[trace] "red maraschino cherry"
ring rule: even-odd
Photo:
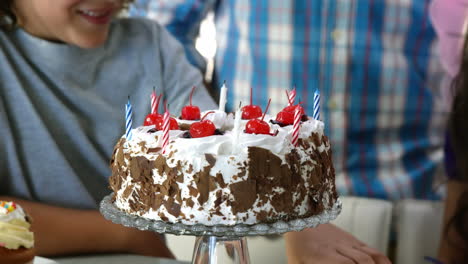
[[[247,120],[261,117],[262,115],[262,111],[260,107],[260,106],[252,104],[252,88],[251,86],[250,93],[250,105],[245,105],[247,106],[242,107],[242,119]]]
[[[301,116],[302,115],[306,114],[302,106],[300,105],[301,103],[297,104],[299,105],[293,105],[285,107],[283,110],[278,113],[276,117],[276,121],[285,125],[292,125],[294,122],[294,117],[296,108],[299,108],[301,112]]]
[[[146,116],[144,122],[143,126],[157,125],[155,124],[159,121],[158,120],[163,118],[163,115],[157,113],[158,105],[159,107],[160,100],[162,96],[162,94],[161,94],[157,97],[156,104],[156,113],[151,113]]]
[[[282,111],[278,113],[276,117],[276,121],[285,125],[292,125],[294,121],[294,112],[290,112]]]
[[[164,117],[160,114],[154,113],[156,114],[150,113],[145,117],[144,126],[157,125],[155,124],[159,121],[158,120],[163,118]]]
[[[156,121],[155,126],[156,130],[164,130],[164,120],[163,115],[159,115],[162,116]],[[175,118],[170,117],[169,120],[169,130],[178,130],[179,128],[177,121],[176,122]],[[166,113],[167,110],[166,101],[164,104],[164,109]]]
[[[300,105],[301,103],[297,104],[299,105],[293,105],[285,107],[282,111],[288,112],[292,112],[294,113],[297,107],[298,108],[299,108],[302,116],[303,115],[305,114],[304,108]]]
[[[197,138],[210,136],[214,135],[216,128],[214,124],[209,120],[205,120],[204,121],[205,117],[209,114],[214,112],[212,110],[204,115],[200,122],[196,122],[191,125],[189,131],[191,137],[193,138]]]
[[[257,119],[257,118],[249,120],[246,125],[245,133],[252,134],[270,134],[270,127],[267,122],[263,121],[266,113],[268,110],[271,100],[270,98],[266,108],[261,120]]]
[[[194,91],[196,87],[194,86],[191,91],[189,101],[190,103],[191,104],[182,108],[181,118],[185,120],[199,120],[200,118],[200,110],[198,106],[193,106],[192,103],[192,98]]]
[[[170,117],[169,122],[169,130],[178,130],[179,128],[178,124],[175,118]],[[156,130],[163,130],[164,128],[164,119],[161,115],[161,118],[157,120],[157,123],[155,124]]]

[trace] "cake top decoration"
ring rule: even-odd
[[[144,126],[156,125],[157,124],[159,120],[163,118],[163,115],[158,113],[158,109],[159,105],[162,95],[156,96],[155,91],[153,91],[153,92],[151,95],[151,113],[150,113],[145,117]]]
[[[206,119],[205,118],[210,114],[215,112],[211,111],[207,113],[206,113],[200,121],[201,122],[196,122],[191,125],[189,131],[191,137],[194,138],[205,137],[214,135],[215,133],[216,128],[214,124],[210,120]]]
[[[263,115],[261,119],[256,118],[252,119],[247,122],[245,132],[249,134],[270,134],[270,127],[268,123],[264,121],[265,116],[267,112],[271,102],[271,99],[269,99],[267,106]]]
[[[262,111],[261,107],[257,105],[253,105],[252,94],[252,86],[250,89],[250,104],[242,107],[242,119],[247,120],[261,117],[262,115]]]
[[[194,91],[196,87],[197,86],[193,86],[189,98],[189,105],[182,108],[181,117],[182,119],[187,120],[200,120],[200,108],[197,106],[193,106],[192,103],[192,99]]]

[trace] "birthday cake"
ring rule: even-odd
[[[330,144],[324,133],[324,125],[321,121],[305,116],[301,105],[290,105],[274,117],[264,115],[255,117],[249,120],[243,120],[239,117],[250,111],[245,107],[234,114],[227,114],[220,110],[198,113],[193,120],[181,119],[188,117],[182,112],[182,118],[154,117],[154,124],[147,118],[146,125],[130,130],[116,144],[110,166],[112,171],[110,186],[114,193],[113,200],[115,205],[124,212],[150,219],[173,223],[215,225],[256,224],[310,217],[316,215],[333,206],[337,199],[334,169],[332,164]]]

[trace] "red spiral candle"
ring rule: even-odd
[[[299,132],[301,119],[302,115],[299,107],[296,107],[294,115],[293,131],[292,138],[292,144],[296,147],[298,142]]]
[[[163,117],[163,133],[162,144],[163,154],[166,154],[166,149],[169,142],[169,138],[170,122],[170,115],[168,109],[166,109],[166,110]]]
[[[155,92],[154,89],[151,95],[151,112],[152,114],[156,114],[157,112],[157,97]]]
[[[292,91],[289,93],[288,98],[289,105],[294,105],[295,100],[297,92],[296,93],[296,88],[294,87]]]

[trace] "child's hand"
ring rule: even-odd
[[[140,255],[157,257],[168,258],[174,258],[174,256],[171,252],[166,246],[160,235],[156,233],[149,231],[141,231],[137,229],[132,228],[128,228],[124,245],[124,250],[130,253]]]
[[[338,228],[331,224],[325,224],[317,227],[306,229],[300,232],[292,232],[285,234],[286,246],[288,262],[292,264],[299,263],[342,264],[364,263],[375,264],[391,264],[390,260],[381,253],[374,249],[369,247],[346,232]]]

